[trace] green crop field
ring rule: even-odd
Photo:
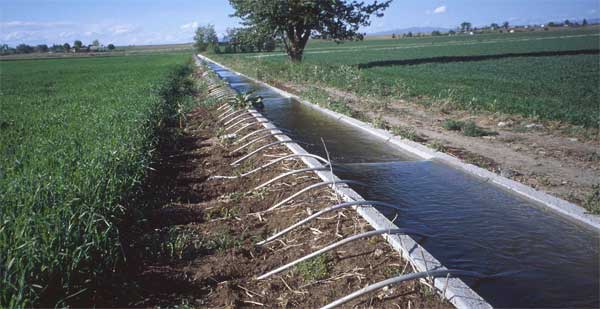
[[[173,111],[174,100],[179,97],[180,83],[191,67],[186,62],[188,54],[166,54],[119,57],[54,60],[25,60],[0,62],[1,81],[0,90],[0,307],[60,306],[65,298],[76,296],[117,263],[120,251],[117,226],[124,209],[124,198],[134,192],[144,178],[156,143],[158,130]]]
[[[558,120],[589,127],[597,127],[600,123],[600,113],[598,105],[600,101],[600,57],[598,52],[600,44],[600,27],[591,27],[582,29],[511,33],[391,39],[375,39],[340,44],[322,41],[312,41],[306,49],[304,62],[300,65],[290,64],[282,52],[254,54],[229,54],[211,55],[222,62],[253,76],[268,80],[282,80],[317,83],[355,92],[361,95],[373,95],[383,98],[412,97],[427,98],[419,101],[429,105],[438,102],[450,102],[457,108],[515,114],[549,120]]]

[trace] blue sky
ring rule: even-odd
[[[173,0],[169,1],[147,0],[105,0],[101,1],[85,0],[0,0],[0,43],[15,45],[21,43],[31,44],[72,42],[76,39],[80,39],[86,44],[97,38],[104,44],[133,45],[191,42],[196,25],[210,23],[214,24],[217,31],[222,34],[227,28],[236,26],[239,21],[228,16],[233,12],[227,0]],[[393,29],[421,26],[454,27],[464,21],[468,21],[476,26],[498,22],[508,21],[512,24],[544,23],[551,20],[594,18],[600,18],[600,0],[455,0],[439,1],[417,0],[395,0],[382,18],[373,18],[371,26],[362,30],[367,33]]]

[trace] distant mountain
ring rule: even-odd
[[[397,34],[405,34],[410,32],[415,33],[430,33],[434,31],[446,32],[452,29],[448,28],[436,27],[409,27],[411,28],[395,29],[389,30],[371,33],[367,33],[367,36],[379,36]]]

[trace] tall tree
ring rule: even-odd
[[[35,47],[35,51],[42,53],[44,53],[48,52],[49,48],[46,44],[40,44]]]
[[[471,30],[471,28],[472,24],[469,22],[463,22],[462,24],[461,22],[460,28],[462,32],[466,32]]]
[[[262,35],[276,35],[282,39],[288,55],[292,61],[298,62],[302,60],[304,49],[311,35],[318,35],[323,38],[339,41],[343,40],[362,39],[364,34],[358,32],[359,28],[370,24],[370,16],[374,14],[379,17],[383,16],[383,12],[390,4],[392,0],[375,1],[369,4],[363,2],[338,0],[229,0],[235,12],[232,16],[241,18],[245,26],[249,26]]]
[[[77,53],[80,49],[81,49],[83,45],[82,41],[78,40],[75,40],[73,44],[73,47]]]
[[[64,43],[63,46],[65,51],[68,52],[70,51],[71,47],[69,43]]]
[[[21,54],[26,53],[30,53],[34,51],[34,49],[33,47],[26,44],[19,44],[16,48],[16,52]]]
[[[502,26],[503,28],[508,30],[510,25],[509,22],[505,21]]]
[[[101,46],[100,45],[99,39],[98,41],[97,39],[93,41],[92,44],[93,46],[97,47]]]
[[[206,51],[209,47],[214,48],[218,43],[218,38],[215,30],[213,25],[209,24],[205,26],[199,26],[196,30],[194,38],[194,45],[197,51],[200,52]]]

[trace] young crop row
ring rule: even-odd
[[[189,84],[185,82],[191,66],[185,64],[186,54],[163,54],[159,55],[81,59],[0,62],[2,77],[0,104],[0,284],[0,307],[18,307],[63,305],[97,283],[119,263],[121,251],[117,226],[125,211],[127,201],[134,196],[145,176],[160,129],[176,111],[176,104],[183,104]]]

